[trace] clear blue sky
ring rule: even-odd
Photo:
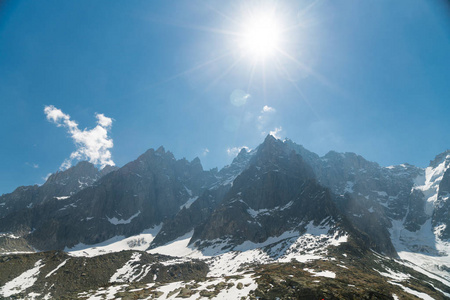
[[[198,156],[206,169],[231,163],[234,147],[256,147],[270,131],[283,138],[287,137],[322,156],[330,150],[357,153],[384,166],[406,162],[425,167],[434,156],[450,147],[450,18],[448,2],[436,0],[322,1],[277,1],[275,14],[282,28],[276,50],[265,58],[253,59],[257,55],[242,48],[242,37],[251,15],[274,5],[273,1],[174,1],[0,1],[0,194],[13,191],[17,186],[43,183],[46,174],[57,171],[76,149],[70,127],[47,118],[44,109],[52,105],[78,124],[78,133],[89,132],[97,125],[96,114],[113,119],[104,141],[113,141],[113,147],[106,148],[115,164],[122,166],[147,150],[162,145],[177,157],[191,160]]]

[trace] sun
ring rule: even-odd
[[[280,46],[281,40],[282,30],[280,22],[276,19],[274,14],[269,12],[259,12],[248,17],[247,21],[242,23],[242,33],[240,36],[240,45],[245,54],[261,59],[273,55]]]

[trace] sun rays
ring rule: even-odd
[[[309,13],[319,1],[315,1],[306,7],[295,13],[288,7],[284,7],[278,2],[267,1],[256,3],[243,3],[237,8],[222,10],[216,7],[208,6],[209,11],[220,19],[223,23],[217,22],[215,26],[199,26],[191,24],[175,24],[178,26],[200,32],[211,34],[217,47],[217,54],[206,57],[193,67],[178,73],[160,82],[159,84],[169,82],[183,76],[192,76],[203,73],[210,73],[211,68],[215,70],[212,76],[208,77],[209,82],[204,87],[205,91],[211,90],[221,82],[231,76],[233,77],[242,76],[246,73],[246,82],[242,82],[241,86],[246,88],[246,93],[256,89],[262,92],[265,102],[267,95],[267,91],[278,81],[288,81],[299,94],[301,98],[312,110],[312,106],[302,91],[298,81],[302,78],[310,76],[327,87],[331,86],[328,80],[314,69],[307,60],[298,55],[308,44],[304,32],[315,21],[308,17]]]

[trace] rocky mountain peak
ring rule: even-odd
[[[203,170],[203,168],[201,162],[201,160],[197,157],[195,157],[190,163],[191,165],[196,166],[201,166]]]
[[[448,165],[450,161],[450,150],[447,150],[437,155],[434,160],[430,161],[430,167],[434,168],[438,167],[441,163],[446,162],[446,165]]]
[[[101,177],[118,168],[111,166],[106,167],[101,172],[91,163],[86,161],[82,161],[77,164],[64,171],[59,171],[49,176],[46,182],[41,186],[31,186],[19,188],[12,193],[3,195],[0,199],[0,203],[5,203],[0,211],[0,219],[10,214],[12,215],[17,212],[34,208],[43,203],[57,199],[66,199],[87,187],[94,185]],[[18,219],[13,216],[12,219]]]
[[[232,164],[238,164],[248,160],[249,154],[251,154],[247,150],[246,148],[242,148],[238,154],[233,160]]]
[[[106,165],[105,167],[100,170],[100,173],[102,177],[110,173],[119,169],[120,168],[116,166]]]
[[[45,192],[45,194],[56,196],[68,196],[73,194],[85,188],[85,187],[92,186],[94,182],[103,176],[101,172],[91,163],[86,161],[81,161],[76,165],[64,171],[59,171],[51,175],[47,180],[42,186],[42,188]],[[110,171],[110,168],[106,169]]]
[[[256,157],[258,157],[258,159],[262,159],[266,161],[264,162],[269,162],[274,160],[283,156],[287,153],[290,152],[288,147],[285,146],[282,141],[276,139],[272,136],[270,135],[269,134],[261,145],[256,148],[257,152]]]
[[[258,148],[262,148],[275,147],[280,147],[283,143],[281,140],[277,139],[273,136],[269,134],[270,135],[267,135],[264,141]]]
[[[125,165],[125,170],[129,170],[130,168],[144,170],[155,166],[156,165],[167,164],[167,163],[171,164],[176,159],[170,151],[166,152],[163,146],[161,146],[156,150],[151,148],[141,155],[135,160]]]
[[[267,172],[277,172],[288,173],[292,176],[306,179],[307,178],[315,178],[314,172],[310,165],[304,161],[301,155],[297,153],[286,144],[270,135],[269,135],[261,145],[256,150],[256,152],[250,161],[250,165],[261,171],[262,173]]]
[[[59,171],[51,175],[44,184],[61,184],[66,185],[68,180],[77,180],[81,177],[97,177],[99,174],[99,170],[91,163],[87,161],[82,161],[77,164],[64,171]]]
[[[261,243],[265,241],[270,237],[277,237],[288,232],[305,232],[307,224],[326,224],[333,228],[340,217],[327,189],[319,185],[316,180],[312,168],[296,152],[283,142],[269,135],[265,140],[256,150],[252,151],[248,167],[237,176],[221,202],[204,222],[195,228],[191,243],[201,248],[217,243],[223,243],[230,247],[234,247],[246,242]],[[241,152],[241,156],[250,155],[246,152]]]
[[[162,145],[155,151],[156,153],[165,154],[165,152],[166,152],[164,147]]]
[[[246,155],[248,151],[247,150],[244,146],[240,151],[238,155],[238,156],[241,155]]]

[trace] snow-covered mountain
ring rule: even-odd
[[[450,249],[448,225],[450,221],[449,207],[450,175],[450,151],[439,154],[425,170],[408,164],[404,164],[396,166],[382,167],[375,163],[367,161],[362,157],[352,153],[342,153],[330,152],[321,158],[289,140],[284,142],[307,158],[320,182],[332,190],[341,209],[354,225],[381,242],[385,242],[389,236],[393,248],[401,258],[411,261],[450,280]]]
[[[389,236],[396,251],[402,258],[407,259],[443,276],[449,279],[450,253],[447,226],[450,221],[448,198],[448,183],[450,155],[448,151],[437,156],[425,170],[406,164],[396,166],[382,167],[352,153],[339,154],[331,152],[313,163],[320,182],[334,191],[341,209],[356,226],[376,239],[380,237],[382,241]]]
[[[417,199],[404,218],[392,220],[392,226],[390,229],[391,237],[400,257],[415,262],[429,270],[441,275],[450,280],[450,232],[449,227],[450,223],[449,202],[450,152],[448,151],[437,156],[424,171],[420,176],[416,177],[411,192],[411,199]]]
[[[322,157],[289,140],[278,140],[269,135],[260,146],[250,152],[243,148],[230,165],[220,170],[204,171],[198,158],[190,162],[184,159],[178,160],[163,148],[149,150],[134,161],[119,169],[101,172],[88,163],[81,163],[69,170],[52,175],[43,186],[23,187],[0,198],[0,247],[4,254],[0,264],[8,273],[0,272],[0,295],[4,297],[33,295],[37,299],[48,297],[105,298],[126,295],[141,300],[151,296],[166,299],[176,297],[232,299],[239,297],[329,299],[349,298],[396,299],[413,297],[439,299],[450,297],[449,240],[450,152],[439,154],[426,170],[407,164],[383,167],[356,154],[330,152]],[[49,286],[78,275],[83,279],[66,290]],[[98,273],[93,266],[100,261],[107,264],[104,272]],[[7,254],[19,251],[38,252],[34,254]],[[64,250],[68,255],[62,252],[40,252],[44,250]]]

